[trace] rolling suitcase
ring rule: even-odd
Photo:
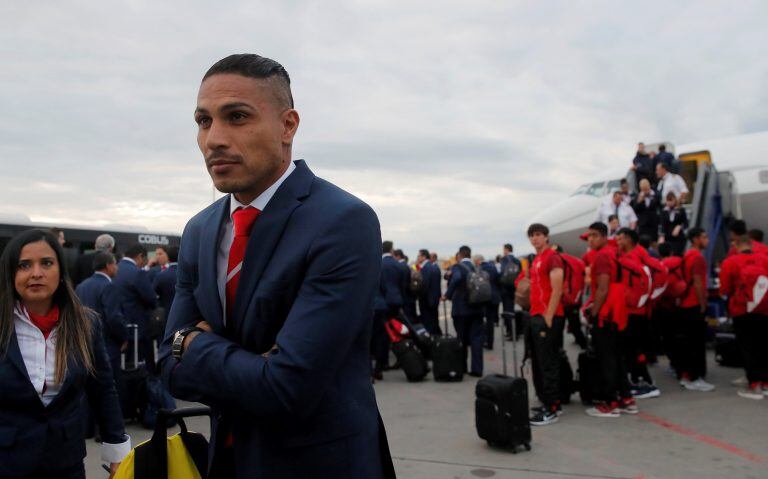
[[[567,355],[565,351],[561,349],[560,354],[560,367],[559,388],[561,395],[561,404],[570,404],[571,398],[574,391],[574,374]]]
[[[728,332],[715,332],[715,358],[718,364],[725,367],[731,367],[740,368],[744,366],[743,356],[735,335],[734,333]]]
[[[404,314],[400,314],[399,320],[407,326],[410,332],[410,336],[415,344],[423,355],[425,359],[432,359],[432,352],[434,339],[423,324],[419,323],[412,323]]]
[[[435,339],[432,354],[433,368],[433,376],[436,381],[462,381],[466,364],[464,356],[463,348],[459,339],[448,334],[448,324],[447,309],[445,303],[443,303],[445,326],[445,335]]]
[[[126,327],[131,333],[132,343],[128,346],[131,353],[130,360],[125,352],[121,353],[121,368],[123,372],[122,380],[124,388],[124,396],[122,400],[123,415],[125,419],[140,422],[143,418],[146,411],[148,402],[146,384],[149,375],[144,361],[139,361],[138,344],[138,325],[134,324],[127,324]]]
[[[408,382],[418,382],[423,380],[429,372],[426,360],[412,340],[405,339],[392,344],[391,348],[396,356],[401,368],[405,374]]]
[[[476,385],[475,415],[477,433],[480,438],[486,440],[489,445],[495,447],[511,448],[513,453],[517,452],[518,447],[523,446],[526,450],[530,450],[532,437],[529,416],[528,385],[526,379],[507,375],[505,340],[501,337],[502,347],[503,374],[492,374],[480,379]],[[513,371],[517,373],[516,342],[513,341]],[[515,331],[513,325],[513,336]]]

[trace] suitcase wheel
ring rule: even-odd
[[[531,447],[530,443],[525,443],[524,446],[526,450],[527,451],[531,451],[532,448]]]

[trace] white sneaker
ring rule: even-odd
[[[714,390],[715,386],[705,381],[701,378],[700,378],[690,383],[690,387],[686,387],[686,389],[704,392],[710,392]]]
[[[737,394],[741,397],[754,400],[760,400],[764,399],[763,391],[759,384],[751,387],[749,386],[738,391]]]
[[[693,387],[693,382],[687,379],[681,379],[679,382],[680,386],[685,388],[686,389],[691,390]]]

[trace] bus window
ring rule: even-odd
[[[587,189],[586,194],[597,197],[602,196],[604,188],[604,182],[600,182],[598,183],[593,183],[593,184],[589,186],[588,191]]]

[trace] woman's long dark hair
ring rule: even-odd
[[[55,380],[57,384],[61,384],[65,377],[68,359],[73,359],[93,374],[92,322],[87,309],[83,307],[76,295],[70,281],[66,264],[64,260],[64,252],[57,239],[50,233],[42,230],[32,229],[20,233],[11,239],[0,258],[0,348],[7,353],[14,326],[14,309],[16,302],[21,299],[15,288],[15,278],[22,249],[27,244],[44,241],[54,250],[59,264],[60,282],[53,296],[53,303],[59,307],[59,318],[57,330]]]

